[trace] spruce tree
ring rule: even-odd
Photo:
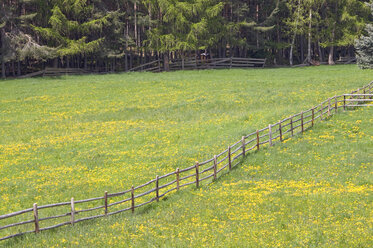
[[[103,30],[108,23],[108,18],[110,13],[106,15],[98,11],[93,5],[89,5],[86,0],[56,0],[51,10],[51,14],[48,22],[49,26],[47,27],[32,26],[37,33],[41,35],[48,47],[56,49],[56,53],[55,58],[65,58],[64,64],[69,68],[71,56],[80,56],[84,57],[99,50],[100,46],[104,39],[102,36]]]
[[[367,69],[373,69],[373,25],[371,24],[367,24],[366,27],[366,35],[362,35],[356,42],[355,45],[357,57],[357,62],[360,68]],[[371,5],[372,13],[373,15],[373,2]]]

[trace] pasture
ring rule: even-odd
[[[137,73],[99,76],[95,75],[55,78],[41,78],[0,82],[1,87],[0,194],[3,203],[0,207],[0,214],[31,207],[33,203],[44,204],[69,200],[73,195],[75,199],[102,196],[104,191],[116,192],[174,170],[178,167],[183,168],[210,157],[243,135],[312,106],[329,97],[356,89],[372,80],[372,72],[359,70],[353,65],[291,69],[194,71],[155,74]],[[371,214],[372,190],[372,109],[363,109],[334,117],[303,136],[248,157],[238,169],[214,183],[195,190],[187,190],[173,195],[160,203],[131,215],[125,214],[58,230],[7,241],[6,245],[35,246],[98,246],[106,244],[144,246],[218,246],[228,242],[232,245],[273,246],[279,245],[308,246],[364,246],[371,242],[372,230]]]

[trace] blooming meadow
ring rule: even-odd
[[[289,69],[199,71],[154,74],[136,73],[117,75],[32,79],[1,82],[1,101],[0,180],[1,214],[31,207],[34,202],[41,204],[91,197],[102,196],[104,191],[117,192],[176,169],[186,167],[198,160],[203,160],[220,151],[241,136],[275,121],[308,108],[329,97],[362,86],[371,80],[371,72],[359,70],[352,66]],[[134,215],[126,214],[75,226],[72,230],[63,228],[37,237],[30,235],[5,243],[10,245],[101,246],[105,244],[143,246],[204,246],[229,244],[233,246],[311,246],[344,244],[348,247],[368,244],[371,239],[371,220],[372,179],[371,160],[372,128],[371,109],[364,109],[334,117],[303,136],[247,157],[239,168],[215,183],[204,186],[197,190],[188,190],[172,195],[158,205],[141,210]],[[351,243],[359,232],[359,243]]]

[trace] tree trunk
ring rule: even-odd
[[[6,78],[5,69],[5,63],[3,59],[1,64],[2,72],[2,79],[5,79]]]
[[[5,79],[6,77],[5,69],[5,65],[4,50],[3,45],[5,42],[5,31],[6,30],[2,29],[0,31],[1,38],[1,42],[2,46],[0,49],[2,55],[1,58],[1,62],[2,79]]]
[[[14,78],[16,76],[15,69],[15,64],[13,60],[12,63],[12,74]]]
[[[332,34],[331,39],[331,46],[329,52],[328,63],[329,65],[333,65],[335,64],[334,59],[334,47],[335,35],[336,29],[337,19],[336,19],[333,24]],[[336,1],[335,6],[335,12],[338,13],[338,1]]]
[[[166,52],[164,54],[164,69],[165,71],[169,71],[169,54],[170,53]]]
[[[318,40],[317,44],[318,46],[319,59],[321,63],[322,61],[323,63],[324,59],[322,49],[320,45],[320,41]]]
[[[328,63],[329,65],[333,65],[335,64],[334,59],[334,45],[331,45],[329,52]],[[335,35],[335,27],[336,23],[335,22],[333,28],[332,32],[332,36],[331,38],[332,38],[331,42],[332,44],[334,43]]]
[[[138,39],[136,38],[138,38],[137,34],[138,36],[137,25],[137,0],[135,0],[134,3],[134,33],[135,43],[138,48]]]
[[[180,69],[184,70],[185,66],[185,61],[184,52],[182,55],[182,68]]]
[[[259,23],[259,4],[256,4],[256,23]],[[259,33],[260,32],[256,31],[256,48],[259,49]]]
[[[128,69],[128,54],[126,51],[125,56],[125,70],[127,73]]]
[[[85,53],[84,58],[84,69],[87,70],[88,70],[88,62],[87,59],[88,61],[87,56]]]
[[[129,23],[127,19],[126,23],[125,40],[126,38],[125,47],[125,71],[127,72],[129,68],[128,67],[128,46],[129,30]]]
[[[301,43],[300,50],[301,50],[300,54],[300,58],[301,64],[304,60],[304,37],[305,36],[301,35],[300,40],[300,45]]]
[[[309,64],[311,63],[311,45],[312,29],[312,8],[310,8],[309,13],[309,22],[308,39],[308,47],[307,56],[305,62]]]
[[[133,68],[133,55],[132,50],[129,55],[130,55],[130,69]]]
[[[329,65],[333,65],[335,64],[334,59],[334,46],[331,46],[329,51],[328,62]]]
[[[17,59],[17,76],[20,77],[21,75],[21,63],[19,59]]]
[[[301,4],[300,0],[298,0],[297,16],[296,23],[295,31],[293,37],[290,50],[289,59],[290,66],[293,66],[293,54],[295,42],[296,37],[298,29],[298,25],[300,14],[300,10]]]
[[[152,29],[151,23],[152,21],[152,9],[151,4],[149,1],[148,10],[149,21],[149,25],[148,30],[151,31]]]
[[[291,45],[290,49],[289,60],[290,66],[293,66],[293,50],[294,48],[296,35],[294,34]]]
[[[56,68],[58,67],[58,58],[54,58],[53,61],[53,67]]]

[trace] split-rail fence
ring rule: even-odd
[[[226,58],[200,59],[183,59],[173,60],[169,62],[169,71],[186,70],[192,70],[215,69],[220,69],[243,68],[263,68],[265,65],[267,59],[249,58],[230,57]],[[132,71],[138,71],[159,72],[164,71],[164,60],[157,60],[144,64],[140,65],[129,70]]]
[[[264,68],[267,59],[251,58],[230,57],[230,58],[197,59],[190,58],[171,60],[169,62],[169,71],[186,70],[220,69],[243,68]],[[69,75],[98,74],[111,73],[115,71],[114,68],[102,67],[97,67],[91,70],[87,69],[75,68],[59,68],[47,67],[40,71],[34,72],[20,76],[19,78],[27,78],[41,76],[46,76],[55,77]],[[147,71],[148,72],[160,72],[165,71],[164,60],[160,59],[139,65],[129,69],[128,71],[131,72]]]
[[[84,221],[117,214],[128,211],[133,213],[138,208],[159,200],[166,195],[174,191],[178,191],[190,185],[200,186],[201,182],[208,180],[215,180],[224,172],[228,172],[241,162],[240,157],[245,157],[251,150],[259,150],[266,146],[273,146],[275,142],[280,142],[298,133],[302,133],[311,128],[318,122],[330,117],[339,110],[364,106],[373,106],[373,81],[366,86],[347,94],[332,97],[322,102],[316,106],[300,113],[293,115],[278,122],[244,136],[234,144],[229,146],[223,151],[204,162],[197,162],[190,167],[179,169],[164,175],[158,176],[144,184],[132,187],[124,191],[115,193],[104,192],[102,196],[89,199],[77,200],[72,197],[69,201],[39,206],[36,202],[30,208],[7,214],[1,215],[0,220],[6,225],[0,226],[0,230],[8,230],[6,236],[0,238],[0,241],[30,233],[35,233],[67,225],[73,225]],[[48,216],[48,209],[60,209],[61,213]],[[55,222],[51,225],[43,224],[52,220],[57,221],[64,218],[63,222]],[[8,231],[12,228],[17,228],[16,234]],[[83,204],[91,204],[86,209]]]

